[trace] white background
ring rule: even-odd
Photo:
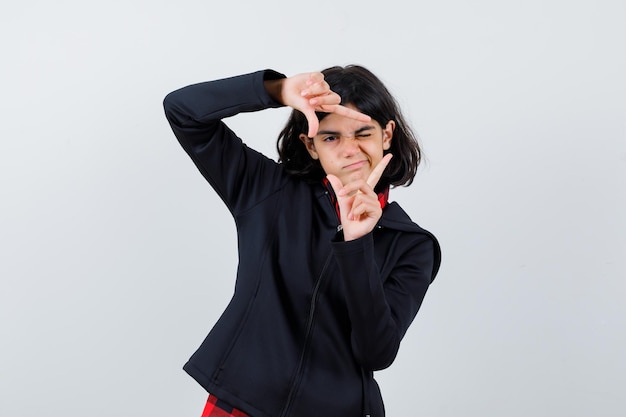
[[[390,87],[420,136],[428,159],[412,187],[391,192],[419,224],[438,235],[443,249],[443,266],[402,346],[394,366],[378,374],[389,417],[528,416],[620,416],[626,414],[626,307],[626,79],[626,3],[620,0],[430,1],[158,1],[58,1],[4,2],[0,9],[0,409],[1,417],[40,416],[200,416],[206,393],[180,369],[220,314],[232,291],[236,262],[234,226],[229,214],[176,142],[162,113],[162,98],[170,91],[188,84],[270,67],[290,75],[353,62],[367,66]],[[282,109],[238,116],[228,122],[251,145],[273,157],[275,139],[288,113]]]

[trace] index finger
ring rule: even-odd
[[[371,121],[371,117],[365,114],[353,109],[338,104],[336,105],[325,105],[321,107],[325,112],[338,114],[338,115],[357,120],[364,122],[368,122]]]
[[[387,166],[393,155],[391,154],[386,154],[382,159],[371,172],[367,180],[368,185],[373,189],[374,189],[381,177],[384,171]]]

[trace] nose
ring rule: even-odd
[[[352,137],[345,137],[343,141],[342,139],[343,145],[343,152],[345,156],[352,156],[358,153],[359,149],[359,143],[355,136],[350,136]]]

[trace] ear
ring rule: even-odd
[[[319,157],[315,149],[314,141],[313,138],[309,138],[306,134],[301,134],[300,133],[299,138],[303,143],[312,158],[312,159],[316,160],[320,158]]]
[[[389,150],[391,146],[391,142],[393,137],[393,133],[395,129],[395,121],[391,120],[390,120],[383,129],[383,150]]]

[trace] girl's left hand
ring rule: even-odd
[[[393,155],[387,153],[372,171],[366,181],[361,178],[358,178],[344,185],[338,177],[329,174],[327,177],[332,186],[338,200],[343,231],[345,242],[359,238],[372,231],[382,215],[382,211],[378,197],[374,189]]]

